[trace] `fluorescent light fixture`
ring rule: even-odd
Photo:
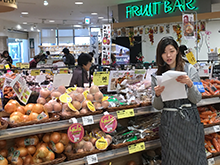
[[[51,29],[52,32],[54,29]]]
[[[23,24],[27,24],[27,22],[23,22]]]
[[[34,28],[32,26],[30,30],[33,31],[34,31]]]
[[[52,20],[49,20],[50,23],[51,21],[51,23],[56,21]]]
[[[22,27],[21,26],[21,25],[18,24],[16,27],[19,31]]]
[[[73,27],[82,27],[82,25],[73,25]]]
[[[41,32],[39,31],[41,30],[37,29],[38,32]]]
[[[27,31],[27,29],[24,29],[24,31]]]
[[[76,5],[82,5],[84,3],[82,2],[75,2]]]
[[[49,4],[47,0],[44,0],[44,6],[47,6]]]
[[[24,11],[22,12],[20,13],[24,15],[30,14],[26,11]]]
[[[97,13],[91,13],[91,15],[97,15]]]
[[[104,19],[104,17],[98,17],[98,19]]]
[[[78,24],[84,24],[82,22],[78,22]]]
[[[85,18],[84,20],[85,24],[90,24],[90,18]]]

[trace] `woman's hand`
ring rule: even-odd
[[[158,98],[164,90],[165,87],[164,86],[160,86],[158,85],[154,87],[155,93],[155,94]]]
[[[176,81],[182,83],[186,84],[190,89],[193,85],[193,83],[190,78],[186,75],[182,75],[182,76],[177,77]]]

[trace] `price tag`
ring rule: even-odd
[[[6,69],[10,69],[10,68],[9,64],[6,64],[5,67]]]
[[[214,126],[213,127],[214,131],[216,132],[220,132],[220,126],[218,125]]]
[[[145,150],[145,144],[146,143],[142,142],[140,143],[139,143],[131,145],[128,146],[129,154],[131,154]]]
[[[50,70],[45,70],[45,74],[52,75],[53,75],[52,71]]]
[[[135,69],[135,74],[145,74],[146,72],[146,70],[144,69]]]
[[[60,70],[60,74],[68,74],[68,68],[61,68]]]
[[[82,117],[83,124],[84,126],[89,125],[95,124],[94,123],[93,116],[84,116],[86,117]]]
[[[195,58],[193,53],[191,52],[190,52],[186,54],[187,60],[188,58],[189,63],[193,65],[197,63],[196,59]]]
[[[62,94],[59,98],[59,100],[63,103],[71,103],[72,102],[72,98],[67,94],[66,93]]]
[[[134,115],[134,109],[129,109],[125,110],[117,111],[117,115],[118,119],[126,118],[131,117],[135,116]]]
[[[108,100],[108,96],[104,96],[106,97],[103,97],[102,101]]]
[[[89,165],[92,164],[98,163],[98,159],[97,154],[92,154],[94,155],[90,155],[86,157],[87,161],[87,162]]]
[[[40,75],[40,70],[31,70],[31,76],[35,76]]]
[[[94,84],[98,86],[101,85],[108,85],[109,80],[109,76],[110,72],[107,72],[107,73],[104,71],[100,72],[94,72],[93,75],[93,80]]]
[[[117,126],[117,122],[116,118],[112,115],[108,114],[109,115],[104,115],[100,120],[100,127],[104,132],[109,133],[113,132],[116,128]]]
[[[214,165],[215,163],[215,162],[214,158],[210,158],[209,160],[208,158],[208,165]]]
[[[0,69],[4,69],[4,65],[2,64],[0,64]]]
[[[29,67],[29,63],[21,63],[20,66],[20,68],[28,69]]]
[[[74,143],[80,142],[83,138],[84,136],[84,129],[82,125],[78,123],[75,123],[71,125],[68,129],[67,134],[70,141]]]

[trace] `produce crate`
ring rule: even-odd
[[[66,158],[67,157],[63,154],[59,155],[56,155],[56,159],[55,159],[51,161],[47,161],[39,164],[40,165],[52,165],[62,163]]]
[[[13,123],[9,122],[9,126],[12,128],[23,126],[32,125],[36,124],[40,124],[49,122],[58,121],[60,120],[60,116],[57,114],[49,114],[49,119],[43,119],[39,121],[34,121],[19,123]]]
[[[6,129],[8,126],[8,122],[4,120],[1,118],[0,117],[1,127],[0,125],[0,130]]]

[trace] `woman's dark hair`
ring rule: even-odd
[[[46,51],[46,54],[49,55],[50,55],[50,51]]]
[[[111,53],[111,58],[112,62],[115,62],[116,60],[115,54]]]
[[[81,53],[80,56],[79,55],[77,62],[78,60],[78,65],[81,66],[86,65],[89,63],[87,62],[92,62],[92,58],[91,55],[85,53]]]
[[[41,55],[36,55],[34,58],[35,60],[40,59],[41,59]]]
[[[169,70],[170,68],[170,66],[164,62],[163,58],[162,57],[163,52],[164,54],[165,49],[168,45],[172,45],[177,51],[178,52],[176,58],[176,63],[175,70],[178,71],[183,71],[184,69],[184,62],[182,58],[182,57],[179,52],[179,48],[177,42],[171,37],[163,37],[160,41],[157,46],[156,55],[156,63],[158,67],[158,69],[156,73],[158,75],[163,75],[161,74]]]
[[[3,52],[2,55],[4,58],[6,53],[7,54],[9,55],[9,52],[7,50]]]
[[[94,53],[92,52],[87,53],[93,57],[94,55]]]
[[[188,49],[186,46],[187,45],[180,45],[179,47],[179,51],[183,58],[184,56],[185,58],[185,52],[184,51]]]

